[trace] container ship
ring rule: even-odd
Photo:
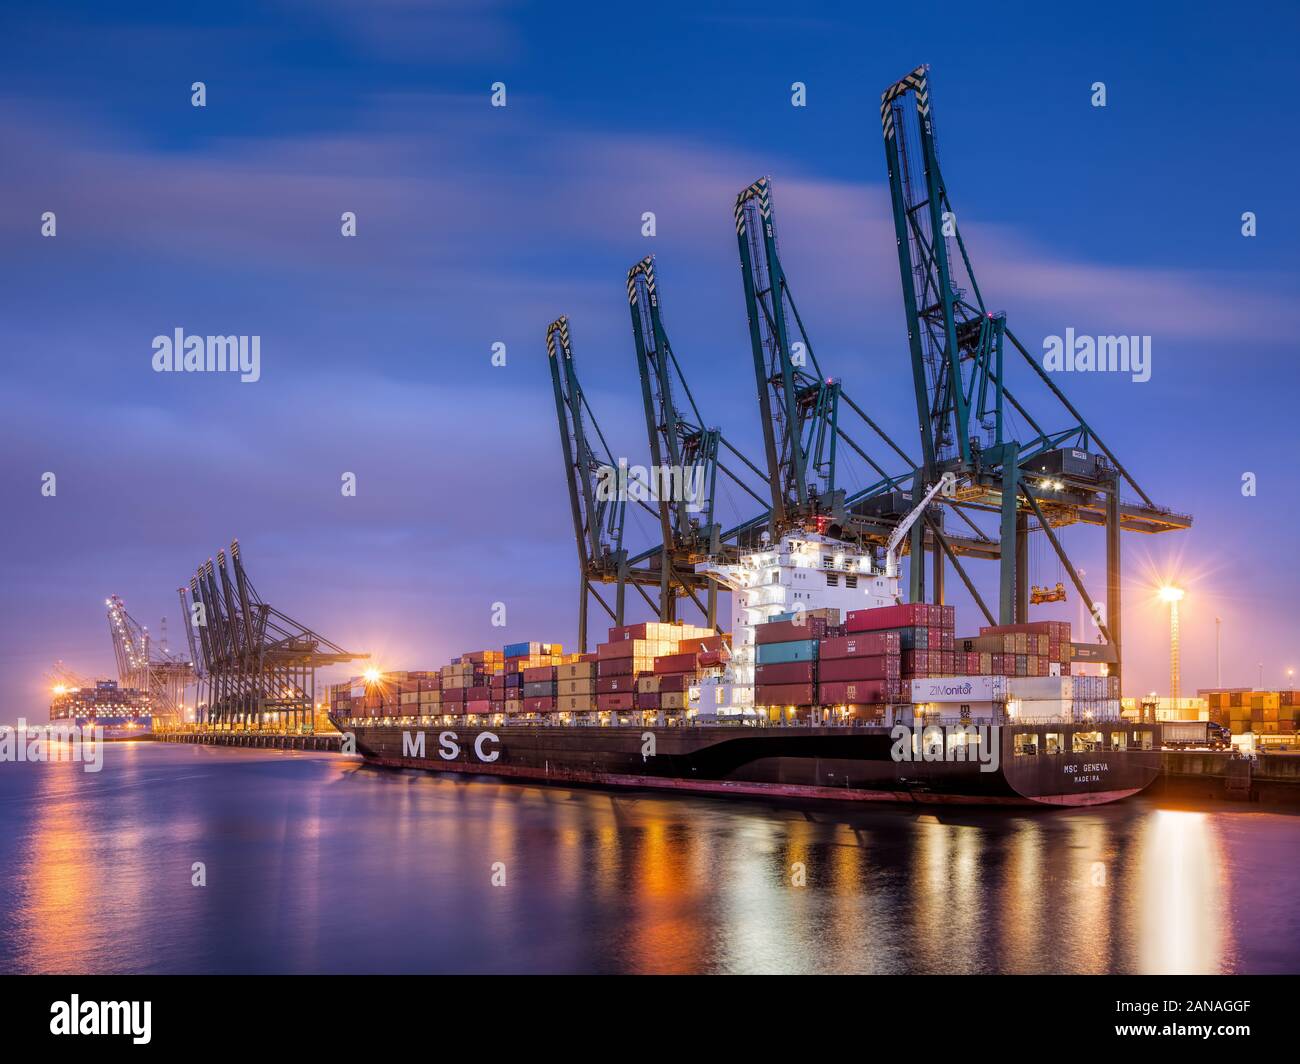
[[[731,633],[656,621],[613,627],[594,653],[566,654],[558,644],[518,643],[463,654],[439,670],[378,674],[329,688],[330,717],[341,731],[355,735],[357,752],[374,765],[504,777],[535,782],[801,799],[1062,806],[1094,805],[1125,798],[1146,788],[1159,772],[1156,727],[1122,719],[1117,677],[1073,674],[1069,623],[1048,621],[988,627],[958,639],[953,606],[901,602],[893,555],[879,568],[872,553],[817,533],[795,531],[733,559],[704,561],[697,567],[732,593]]]
[[[151,696],[145,692],[130,688],[121,688],[115,680],[97,681],[93,687],[56,687],[49,714],[50,724],[56,727],[75,727],[79,729],[101,728],[105,739],[122,739],[148,737],[152,732],[153,709]]]

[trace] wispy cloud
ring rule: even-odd
[[[526,119],[489,113],[485,96],[385,97],[374,101],[372,120],[337,134],[276,139],[225,138],[190,153],[169,152],[105,136],[47,116],[37,121],[11,108],[0,111],[0,135],[15,148],[8,195],[15,207],[0,222],[9,235],[32,238],[39,210],[58,209],[67,238],[238,268],[281,269],[305,282],[321,271],[356,272],[390,284],[438,284],[444,278],[491,287],[514,300],[535,296],[539,261],[579,248],[586,256],[631,247],[643,211],[655,210],[664,243],[708,263],[735,258],[730,208],[738,189],[758,175],[773,174],[783,243],[799,291],[815,292],[821,308],[853,319],[867,312],[896,319],[898,287],[893,231],[886,192],[879,184],[827,180],[792,160],[679,139],[549,125],[545,136],[531,135]],[[1009,311],[1013,320],[1096,322],[1102,327],[1182,338],[1276,342],[1296,333],[1300,311],[1285,291],[1287,279],[1208,273],[1171,265],[1140,267],[1081,261],[1054,254],[1047,242],[1003,225],[965,220],[962,227],[989,304]],[[357,210],[364,238],[337,255],[339,213]]]

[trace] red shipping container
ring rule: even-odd
[[[805,661],[802,662],[776,663],[756,666],[755,677],[758,685],[768,685],[811,683],[814,678],[815,662]]]
[[[632,675],[634,662],[632,657],[625,658],[603,659],[597,663],[597,676],[602,677],[622,675]]]
[[[636,687],[636,679],[633,675],[598,678],[596,682],[596,694],[610,694],[622,692],[634,691]]]
[[[698,666],[697,655],[693,653],[678,653],[654,658],[653,672],[658,675],[673,673],[682,673],[695,671]]]
[[[606,712],[623,712],[634,708],[634,696],[632,692],[613,694],[602,694],[597,696],[597,706],[599,711]]]
[[[483,715],[491,712],[491,702],[486,699],[480,699],[476,700],[467,700],[465,707],[467,713]]]
[[[483,685],[466,688],[466,702],[471,701],[485,700],[490,699],[491,686]]]
[[[901,688],[898,680],[878,679],[821,683],[818,688],[818,699],[820,705],[832,705],[878,703],[896,701]]]
[[[799,620],[793,620],[767,623],[758,625],[755,629],[755,641],[759,645],[824,638],[827,623],[822,618],[806,617]]]
[[[821,659],[857,656],[876,656],[886,654],[897,654],[900,650],[900,635],[896,632],[877,632],[822,640],[819,649],[819,655]]]
[[[617,627],[611,627],[608,631],[608,639],[610,643],[636,639],[645,639],[648,629],[647,623],[642,623]]]
[[[635,708],[649,710],[658,710],[660,707],[660,698],[657,692],[644,693],[642,692],[636,692],[634,696],[634,704]]]
[[[556,678],[556,667],[551,665],[530,667],[523,670],[523,680],[525,683],[536,682],[542,682]]]
[[[664,674],[661,678],[659,692],[677,693],[687,691],[693,677],[685,672],[676,674]]]
[[[902,670],[903,675],[923,676],[928,674],[931,669],[938,667],[937,654],[932,656],[929,650],[908,650],[901,653],[902,665]]]
[[[866,610],[850,611],[846,618],[846,628],[850,633],[913,626],[926,626],[929,622],[929,603],[912,603]]]
[[[610,659],[630,658],[634,655],[635,649],[634,641],[630,639],[623,642],[615,642],[598,644],[596,651],[597,660],[601,662]]]
[[[882,655],[880,656],[861,656],[822,660],[819,665],[818,676],[820,682],[898,678],[901,674],[901,655]]]
[[[535,697],[524,699],[523,702],[524,712],[531,713],[544,713],[553,712],[555,708],[555,697]]]
[[[801,684],[767,685],[757,686],[755,690],[755,704],[762,706],[782,706],[786,705],[805,706],[814,704],[814,687],[811,683]]]
[[[723,635],[717,635],[701,639],[691,639],[683,640],[679,643],[679,647],[682,652],[709,653],[721,653],[728,645],[728,637]]]

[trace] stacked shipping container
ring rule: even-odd
[[[881,706],[911,700],[913,680],[961,676],[1064,677],[1060,690],[1007,692],[1027,703],[1077,703],[1081,712],[1107,716],[1110,703],[1119,697],[1115,678],[1070,676],[1070,626],[1067,622],[1047,621],[981,628],[979,636],[955,639],[955,610],[950,606],[916,603],[847,612],[842,623],[838,609],[822,609],[783,614],[755,628],[755,706],[774,709],[842,706],[843,715],[864,716]],[[564,656],[561,645],[528,642],[463,654],[436,672],[389,673],[376,685],[337,684],[329,689],[330,711],[346,716],[572,716],[579,719],[639,712],[682,712],[690,708],[690,692],[701,676],[724,665],[729,655],[728,639],[708,629],[675,623],[648,622],[612,628],[593,654]],[[1236,731],[1257,723],[1287,734],[1295,729],[1294,713],[1284,712],[1279,694],[1223,692],[1211,706]]]
[[[635,710],[659,710],[663,708],[663,694],[672,694],[672,708],[684,709],[689,677],[694,675],[696,664],[680,657],[682,640],[701,640],[714,636],[712,630],[686,625],[661,622],[646,623],[610,628],[608,641],[596,647],[596,709],[602,713],[626,713]],[[657,674],[656,660],[678,657]],[[640,680],[658,675],[662,679],[643,687]],[[665,691],[664,676],[671,677]]]
[[[1300,732],[1300,698],[1293,690],[1271,691],[1259,691],[1247,689],[1201,691],[1208,704],[1209,719],[1229,729],[1232,734],[1250,733],[1261,736],[1293,736]]]
[[[979,636],[962,638],[956,641],[956,651],[963,656],[957,671],[966,675],[987,674],[1021,677],[1069,675],[1072,647],[1069,621],[1039,621],[1019,624],[981,627]]]

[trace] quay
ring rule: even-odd
[[[1154,797],[1300,805],[1300,753],[1261,753],[1252,758],[1234,757],[1227,752],[1188,750],[1163,750],[1161,754],[1161,772],[1146,793]]]
[[[242,731],[177,730],[155,732],[153,738],[157,741],[222,746],[342,752],[342,735],[335,732],[328,732],[309,734]]]

